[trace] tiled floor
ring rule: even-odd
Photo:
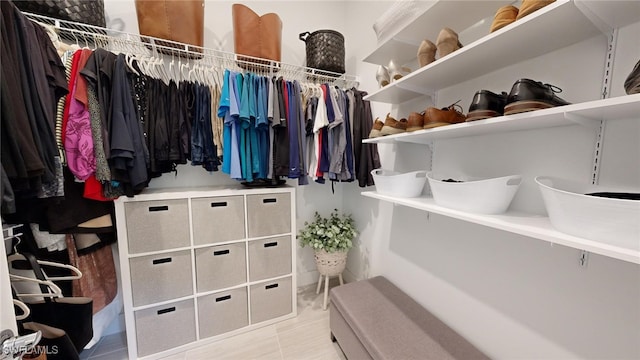
[[[298,288],[298,317],[207,345],[196,348],[165,358],[169,360],[181,359],[223,359],[234,360],[257,359],[274,359],[289,360],[310,359],[345,360],[344,356],[338,346],[330,341],[329,320],[329,310],[322,311],[323,293],[316,295],[314,285]],[[97,345],[90,349],[84,350],[81,356],[81,360],[123,360],[128,359],[126,348],[126,338],[125,333],[120,333],[103,337]]]

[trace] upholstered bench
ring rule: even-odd
[[[425,359],[489,359],[483,353],[382,276],[381,276],[336,287],[331,290],[330,328],[333,341],[337,341],[341,349],[349,360],[371,359],[388,359],[392,360]]]

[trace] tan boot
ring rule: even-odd
[[[440,32],[438,36],[436,44],[440,59],[448,55],[454,51],[460,49],[462,46],[458,39],[458,34],[450,28],[443,28]]]
[[[407,128],[407,120],[403,118],[399,121],[387,114],[384,124],[381,130],[381,135],[383,136],[396,134],[406,132]]]
[[[556,0],[522,0],[522,4],[520,8],[519,12],[516,18],[518,20],[544,7],[554,2]]]
[[[369,138],[374,138],[382,136],[381,131],[384,125],[384,123],[378,118],[376,118],[373,125],[369,135]]]
[[[241,4],[232,4],[232,12],[234,43],[235,53],[255,57],[277,61],[281,61],[281,52],[282,22],[278,15],[274,13],[270,13],[260,16],[246,6]]]
[[[490,29],[490,33],[500,29],[505,26],[515,21],[517,16],[519,12],[518,8],[511,5],[500,7],[497,11],[491,26]]]
[[[437,48],[435,44],[430,41],[425,39],[421,43],[418,49],[417,56],[419,62],[419,66],[422,67],[434,61],[435,61],[435,56]]]

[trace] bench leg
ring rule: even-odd
[[[331,341],[335,343],[336,341],[337,343],[337,340],[333,333],[330,334],[331,340]]]
[[[340,285],[344,285],[342,274],[341,272],[338,276],[339,276],[339,279]]]
[[[319,277],[318,283],[317,285],[316,294],[319,294],[320,292],[321,287],[322,283],[322,274],[320,274]]]
[[[324,297],[323,310],[326,310],[327,308],[328,293],[329,283],[329,276],[325,276],[325,282],[324,293]]]

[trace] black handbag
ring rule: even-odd
[[[44,300],[33,303],[26,303],[31,311],[30,317],[32,321],[64,330],[71,340],[78,353],[81,352],[85,345],[89,343],[93,337],[93,299],[86,297],[64,297],[56,298],[44,297]],[[45,280],[44,274],[34,255],[27,253],[23,253],[31,265],[37,279],[41,280]],[[43,293],[49,292],[45,285],[40,286],[44,286]]]
[[[104,0],[13,0],[14,4],[22,11],[46,16],[58,19],[87,24],[105,28],[106,26],[104,7]]]
[[[312,33],[306,32],[300,34],[298,38],[306,43],[306,66],[312,68],[328,71],[341,74],[345,74],[345,51],[344,38],[342,34],[333,30],[319,30]]]

